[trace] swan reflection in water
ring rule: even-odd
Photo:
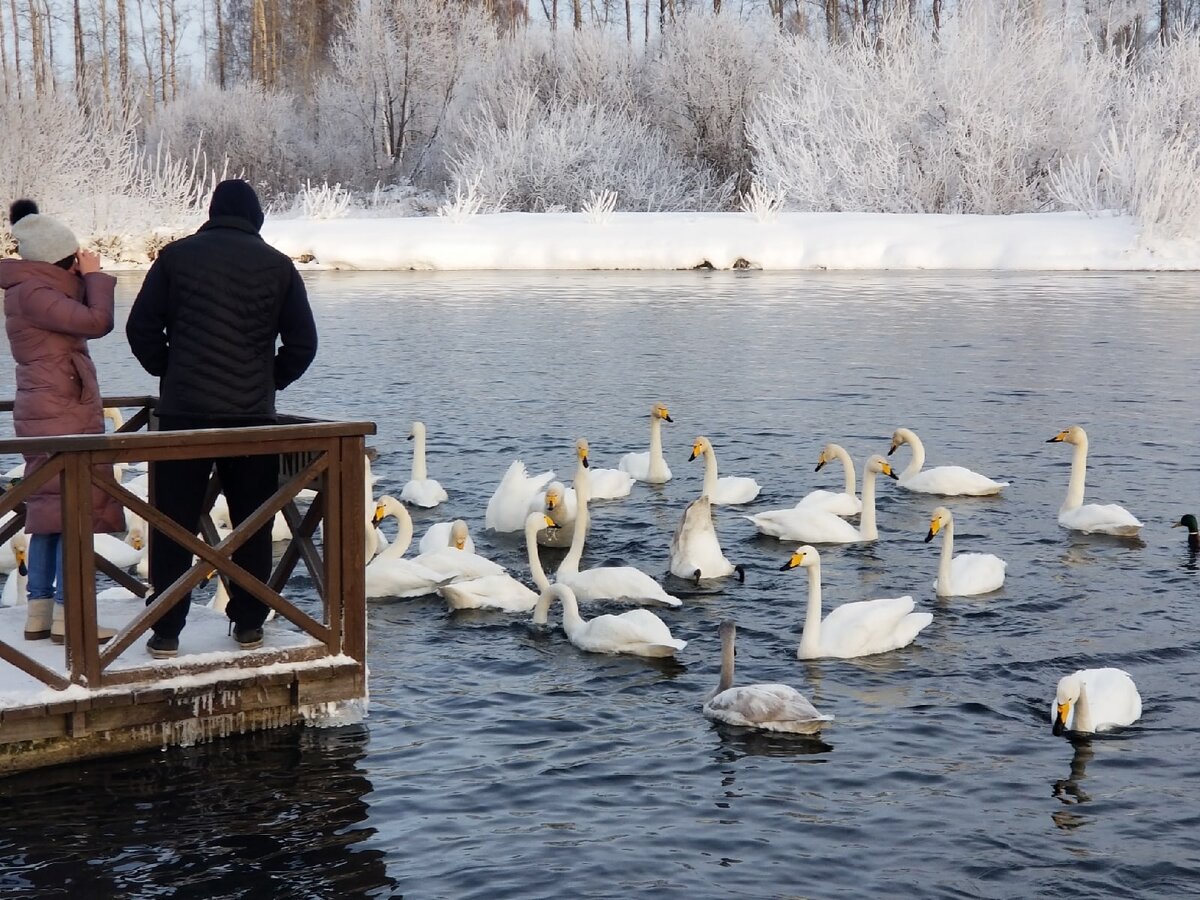
[[[387,895],[399,886],[388,874],[384,851],[366,846],[375,836],[366,799],[375,789],[360,767],[368,742],[366,728],[349,726],[331,729],[286,728],[230,738],[211,744],[35,771],[0,782],[0,802],[7,814],[0,826],[0,887],[19,885],[36,895],[58,895],[66,884],[78,896],[152,896],[166,893],[200,897],[279,896],[285,885],[289,896],[348,897]],[[80,819],[81,795],[85,798],[86,819]]]
[[[1070,738],[1074,751],[1068,776],[1052,783],[1052,795],[1068,806],[1076,806],[1090,801],[1090,795],[1079,785],[1086,777],[1086,766],[1094,755],[1091,738]],[[1051,815],[1058,828],[1071,829],[1087,823],[1087,818],[1069,810],[1058,810]]]

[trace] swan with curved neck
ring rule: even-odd
[[[657,403],[652,406],[650,417],[650,444],[648,452],[624,454],[618,464],[619,469],[631,475],[635,480],[655,484],[667,483],[673,475],[663,455],[661,433],[661,422],[673,422],[666,405]]]
[[[428,478],[426,460],[426,428],[423,422],[414,420],[408,439],[413,441],[413,454],[410,480],[404,486],[400,495],[401,500],[423,508],[431,508],[448,499],[447,493],[437,480]]]
[[[1089,444],[1087,434],[1081,426],[1073,425],[1045,442],[1065,442],[1074,446],[1069,483],[1065,500],[1059,511],[1058,522],[1062,527],[1087,533],[1101,533],[1119,536],[1136,536],[1143,524],[1129,512],[1118,504],[1083,504]]]
[[[736,625],[730,619],[721,623],[719,630],[722,648],[720,680],[717,687],[709,696],[703,706],[703,712],[710,719],[732,725],[783,733],[812,734],[817,732],[834,717],[822,714],[799,692],[787,685],[768,683],[734,686]]]
[[[432,569],[413,559],[404,559],[403,556],[411,544],[413,535],[413,523],[406,507],[394,496],[384,495],[376,505],[371,527],[377,527],[386,518],[396,518],[398,531],[395,540],[366,565],[366,597],[371,598],[391,597],[404,598],[415,597],[435,593],[438,587],[445,582],[448,576]]]
[[[912,458],[909,464],[899,475],[899,486],[913,491],[948,496],[985,496],[997,494],[1008,486],[1008,482],[998,482],[981,474],[960,466],[940,466],[923,470],[925,452],[923,444],[914,432],[907,428],[899,428],[893,433],[889,456],[904,444],[908,444],[912,452]]]
[[[915,604],[912,597],[884,598],[848,603],[835,608],[822,620],[820,556],[812,546],[801,546],[781,569],[785,570],[803,566],[808,571],[809,583],[804,629],[797,653],[798,659],[831,658],[853,658],[881,653],[907,646],[932,620],[932,614],[914,611]]]
[[[949,509],[939,506],[933,513],[930,526],[925,540],[928,544],[939,533],[943,534],[938,574],[935,584],[936,593],[940,596],[972,596],[997,591],[1004,584],[1006,562],[992,554],[969,553],[953,556],[954,536],[954,519]]]
[[[577,515],[574,536],[569,550],[556,571],[556,582],[569,586],[579,602],[609,600],[640,603],[655,602],[671,606],[681,606],[681,600],[667,593],[652,577],[631,566],[598,567],[580,571],[585,538],[589,525],[589,511],[590,489],[586,469],[576,474]]]
[[[819,472],[825,465],[836,460],[842,463],[844,474],[844,492],[836,492],[820,489],[812,491],[797,502],[796,506],[806,506],[826,511],[842,517],[857,515],[862,512],[862,503],[857,494],[856,470],[848,453],[840,444],[828,443],[820,452],[815,471]]]
[[[1132,678],[1127,672],[1114,668],[1077,670],[1059,680],[1050,712],[1053,734],[1059,736],[1065,731],[1077,733],[1094,733],[1132,724],[1140,717],[1142,709],[1140,695]]]
[[[606,614],[585,621],[580,614],[576,595],[569,586],[557,582],[541,594],[534,612],[534,624],[547,623],[550,605],[556,600],[561,603],[563,610],[563,628],[572,644],[588,652],[635,655],[649,657],[668,657],[685,648],[688,642],[673,637],[665,623],[650,611],[643,609],[633,609],[618,615]]]
[[[861,517],[858,528],[835,514],[803,504],[792,508],[765,512],[743,517],[753,522],[761,533],[782,540],[796,540],[808,543],[847,543],[878,540],[875,500],[876,478],[880,473],[895,480],[896,476],[890,464],[881,456],[875,453],[868,460],[864,468]]]
[[[581,438],[576,443],[576,452],[580,465],[589,469],[589,481],[592,492],[591,500],[605,500],[620,499],[629,495],[635,480],[632,475],[621,469],[596,468],[591,466],[589,441]]]
[[[678,577],[692,580],[698,584],[703,579],[721,578],[736,573],[741,581],[745,580],[744,566],[731,564],[722,552],[712,516],[712,505],[707,495],[703,494],[686,508],[672,539],[670,558],[670,571]]]
[[[757,482],[751,478],[733,476],[719,477],[716,455],[710,440],[706,437],[697,437],[693,445],[689,461],[694,460],[700,456],[705,456],[705,471],[702,492],[714,505],[738,505],[750,502],[758,495],[761,489]]]
[[[534,608],[538,600],[539,594],[505,572],[468,580],[461,580],[442,585],[438,591],[451,609],[494,609],[509,612],[528,612]],[[524,533],[528,563],[535,583],[540,591],[548,588],[549,584],[538,558],[537,537],[540,530],[553,526],[553,521],[546,516],[535,512],[527,517]]]

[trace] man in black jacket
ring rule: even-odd
[[[126,331],[132,352],[149,373],[160,378],[158,413],[161,431],[275,424],[275,395],[302,375],[315,357],[318,337],[302,279],[290,259],[267,244],[258,233],[265,217],[253,188],[241,179],[218,183],[211,198],[208,220],[196,233],[165,246],[147,274],[129,315]],[[275,492],[278,479],[278,456],[271,455],[157,462],[153,466],[157,509],[196,534],[211,471],[215,463],[235,527]],[[236,641],[244,650],[261,646],[267,606],[235,583],[226,612]],[[192,565],[191,553],[156,531],[150,543],[150,582],[158,590],[166,589]],[[147,648],[156,659],[175,656],[191,602],[188,594],[156,623]],[[270,521],[233,553],[233,560],[263,582],[269,578],[272,561]]]

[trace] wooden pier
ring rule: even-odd
[[[375,432],[374,424],[282,417],[278,426],[162,432],[154,430],[154,397],[106,397],[104,406],[135,410],[117,433],[0,441],[0,454],[50,452],[48,463],[0,494],[0,518],[15,513],[0,526],[0,543],[24,529],[24,499],[56,475],[63,479],[63,576],[66,598],[65,645],[23,639],[25,605],[0,609],[0,774],[82,759],[178,745],[299,722],[333,724],[362,716],[366,700],[365,565],[365,437]],[[280,455],[280,483],[274,495],[227,536],[221,539],[207,511],[198,538],[155,510],[153,478],[146,501],[111,478],[97,477],[119,463],[265,454]],[[95,551],[91,509],[93,484],[196,555],[198,561],[146,607],[148,586]],[[194,602],[176,659],[153,660],[143,646],[155,621],[185,593],[207,581],[213,573],[243,587],[276,612],[265,628],[263,648],[241,652],[228,635],[226,617]],[[260,582],[231,560],[234,550],[281,511],[293,533],[267,582]],[[97,599],[97,572],[128,590],[128,599]],[[298,563],[303,562],[311,587],[284,595]],[[107,644],[97,644],[98,621],[120,629]],[[210,511],[220,489],[214,474],[205,508]],[[0,404],[0,412],[12,410],[12,402]],[[316,491],[297,503],[304,490]]]

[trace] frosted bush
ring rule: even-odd
[[[459,224],[477,215],[483,206],[484,200],[479,194],[478,189],[482,176],[478,175],[463,184],[456,185],[454,197],[449,199],[437,208],[437,216],[445,218],[454,224]],[[502,204],[502,198],[495,204],[498,209]]]
[[[478,192],[491,203],[503,202],[511,209],[542,212],[556,203],[579,209],[591,192],[608,189],[619,193],[623,208],[638,210],[701,209],[723,204],[729,189],[716,183],[706,171],[671,153],[662,139],[631,110],[613,110],[587,103],[553,100],[546,106],[529,90],[518,94],[502,118],[491,110],[480,110],[465,131],[452,157],[451,174],[456,187],[478,178]]]
[[[325,182],[320,185],[313,185],[311,181],[307,181],[297,192],[293,202],[292,211],[307,219],[330,219],[345,218],[351,206],[352,194],[339,183],[332,185]]]
[[[763,223],[774,221],[782,208],[786,198],[785,192],[780,188],[771,189],[764,187],[760,181],[754,181],[751,185],[750,189],[741,195],[740,206],[741,210],[754,216],[758,222]]]
[[[616,192],[606,190],[598,193],[589,191],[589,198],[582,205],[581,211],[588,222],[592,224],[603,225],[610,221],[615,211],[618,196]]]
[[[877,40],[856,39],[835,46],[799,37],[789,48],[783,78],[763,97],[747,125],[759,177],[784,189],[791,201],[806,209],[900,212],[1012,213],[1041,208],[1051,199],[1047,179],[1062,159],[1082,153],[1100,131],[1109,97],[1108,59],[1085,55],[1072,38],[1074,24],[1058,17],[1030,18],[1008,1],[996,4],[970,3],[945,23],[938,37],[899,16],[886,21]]]

